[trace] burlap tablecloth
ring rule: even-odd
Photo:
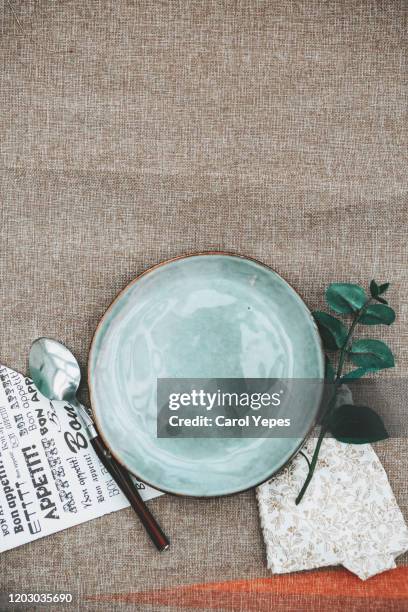
[[[62,339],[78,356],[85,371],[88,347],[97,322],[117,292],[140,271],[168,257],[192,251],[219,249],[251,255],[272,266],[297,288],[311,308],[319,307],[325,285],[332,280],[365,282],[372,277],[392,281],[391,297],[398,313],[398,323],[383,332],[398,357],[397,376],[405,375],[408,358],[406,161],[406,4],[403,0],[195,1],[6,1],[2,3],[0,96],[1,110],[0,362],[25,371],[28,345],[36,336],[47,335]],[[287,577],[284,583],[269,580],[254,495],[250,492],[230,498],[204,501],[163,497],[150,503],[172,540],[172,549],[161,556],[154,551],[132,512],[128,509],[1,555],[0,590],[73,591],[77,600],[72,609],[195,609],[290,610],[365,609],[369,595],[371,609],[402,609],[407,602],[395,593],[406,576],[404,568],[389,573],[377,592],[353,590],[342,571],[304,575]],[[376,446],[403,511],[408,517],[407,440],[392,440]],[[85,595],[128,593],[127,605],[123,600],[85,601]],[[199,584],[230,581],[228,586],[205,588]],[[328,578],[329,592],[319,585]]]

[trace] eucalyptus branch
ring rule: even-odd
[[[356,326],[360,322],[369,325],[380,323],[391,324],[395,318],[395,312],[387,306],[374,305],[369,312],[369,305],[375,300],[383,304],[388,303],[379,295],[385,292],[389,285],[388,283],[378,286],[373,280],[370,285],[371,297],[367,297],[363,289],[357,285],[337,284],[330,285],[326,293],[326,298],[332,309],[343,314],[354,313],[348,333],[342,323],[330,315],[320,312],[314,313],[323,339],[331,350],[340,349],[337,371],[333,379],[333,393],[329,401],[321,422],[321,427],[315,449],[311,461],[307,460],[308,464],[308,473],[301,490],[295,501],[296,505],[300,503],[312,479],[317,463],[319,454],[323,440],[330,427],[330,420],[333,414],[337,409],[337,394],[342,381],[343,369],[346,357],[352,346],[352,341]],[[372,370],[394,366],[393,354],[383,342],[368,339],[369,346],[375,345],[380,354],[358,358],[367,366],[360,369],[354,377],[359,377]],[[381,427],[383,432],[387,436],[385,429]],[[373,412],[367,407],[366,411]],[[374,412],[375,418],[380,419]],[[378,437],[371,440],[382,439]]]
[[[345,359],[349,347],[352,339],[355,328],[359,320],[368,306],[372,302],[372,298],[370,296],[366,301],[360,310],[358,310],[353,320],[351,325],[345,342],[341,349],[340,354],[336,376],[334,383],[337,384],[341,377]]]

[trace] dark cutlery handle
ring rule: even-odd
[[[113,458],[99,436],[97,436],[91,439],[91,443],[98,457],[107,470],[112,476],[127,498],[140,519],[152,541],[160,552],[170,547],[169,546],[169,541],[154,517],[143,500],[127,470]]]

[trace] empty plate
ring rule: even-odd
[[[273,270],[257,261],[240,256],[220,253],[207,253],[177,258],[158,265],[139,276],[119,294],[102,319],[95,333],[90,352],[88,377],[93,411],[100,433],[116,458],[141,480],[162,491],[189,496],[215,496],[235,493],[255,486],[270,478],[296,453],[315,421],[321,397],[321,387],[314,387],[313,395],[305,403],[301,432],[295,438],[157,438],[157,378],[261,378],[324,379],[324,360],[319,336],[310,312],[294,289]]]

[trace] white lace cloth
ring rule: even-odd
[[[305,458],[300,454],[279,474],[270,481],[257,488],[257,495],[261,521],[266,547],[268,567],[276,574],[340,564],[363,579],[395,567],[395,558],[408,550],[408,530],[392,491],[386,474],[376,454],[370,445],[348,445],[327,437],[323,442],[313,478],[300,504],[296,507],[295,500],[306,478],[308,467]],[[302,449],[310,461],[317,440],[311,438]]]

